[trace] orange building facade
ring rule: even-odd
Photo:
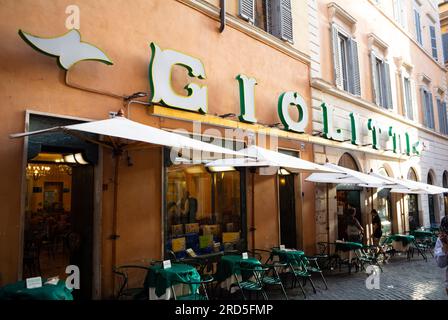
[[[77,21],[76,10],[66,9],[73,3],[65,1],[2,1],[0,16],[3,34],[1,97],[5,103],[3,111],[5,125],[1,127],[2,150],[0,158],[5,169],[0,195],[0,285],[38,273],[32,253],[36,239],[45,244],[38,253],[42,270],[44,264],[55,265],[53,254],[68,249],[69,256],[59,261],[59,269],[45,272],[63,272],[65,264],[80,261],[82,296],[90,298],[107,298],[113,296],[116,285],[112,271],[115,265],[162,259],[171,251],[180,257],[189,245],[205,252],[209,244],[237,238],[243,247],[268,249],[286,241],[311,253],[315,251],[314,185],[304,181],[305,175],[265,175],[245,169],[236,171],[215,173],[209,171],[202,165],[184,164],[171,166],[163,147],[145,148],[129,151],[120,158],[116,216],[114,221],[113,211],[115,158],[109,149],[59,136],[46,136],[42,138],[10,139],[9,134],[54,126],[109,118],[110,113],[123,109],[128,119],[166,130],[182,129],[201,137],[224,137],[225,130],[246,129],[252,134],[231,139],[235,148],[252,142],[313,161],[313,140],[310,123],[305,124],[305,133],[290,132],[281,128],[277,105],[281,94],[290,91],[298,93],[303,98],[305,111],[311,115],[310,62],[307,45],[305,2],[293,2],[290,32],[283,34],[267,28],[267,22],[257,24],[264,11],[259,8],[256,24],[240,12],[239,1],[227,1],[225,29],[220,33],[219,1],[180,0],[152,1],[78,1],[80,39],[101,49],[114,64],[109,65],[94,61],[82,61],[65,70],[56,64],[56,58],[40,54],[20,38],[18,30],[42,37],[56,37],[68,32],[66,25]],[[151,60],[151,43],[155,43],[161,50],[172,49],[202,62],[205,73],[204,79],[189,76],[185,68],[177,65],[171,69],[171,88],[180,96],[188,96],[185,85],[192,82],[207,89],[207,112],[196,112],[150,102],[151,88],[148,71]],[[256,121],[241,121],[241,107],[238,74],[257,79],[254,97]],[[195,207],[193,218],[182,221],[180,212],[185,209],[185,191],[189,191],[189,208]],[[82,160],[71,162],[65,157],[75,157],[81,153]],[[298,118],[297,108],[290,108],[291,118]],[[51,169],[32,168],[27,165],[47,166]],[[282,234],[293,236],[282,240]]]

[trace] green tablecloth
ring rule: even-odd
[[[73,300],[73,297],[71,293],[72,290],[67,288],[65,285],[65,281],[59,280],[58,285],[44,284],[41,288],[26,289],[26,281],[21,281],[11,284],[5,286],[0,289],[0,300]],[[43,284],[47,279],[42,279]]]
[[[200,276],[195,267],[185,264],[172,264],[171,268],[163,269],[163,267],[160,263],[160,265],[151,266],[149,270],[145,279],[144,287],[147,291],[150,287],[154,287],[156,295],[159,297],[166,293],[166,289],[172,286],[181,282],[186,282],[190,281],[194,282],[198,282],[201,280]],[[192,293],[198,289],[199,284],[191,284],[190,287]]]
[[[389,244],[393,242],[394,241],[400,241],[405,246],[413,242],[415,238],[414,236],[410,235],[405,235],[396,234],[392,235],[389,235],[384,242],[385,243]]]
[[[414,230],[412,233],[412,235],[416,238],[429,238],[433,237],[433,232],[429,231],[419,230]]]
[[[223,281],[230,277],[234,274],[241,274],[240,265],[242,261],[245,267],[249,267],[249,266],[253,267],[260,266],[261,262],[255,258],[250,257],[247,259],[243,259],[241,255],[224,255],[218,264],[216,276],[217,281]]]
[[[305,256],[304,252],[299,250],[291,250],[285,249],[287,250],[281,250],[278,248],[273,248],[272,251],[272,255],[280,257],[279,258],[280,262],[285,263],[297,263],[301,261],[302,259],[306,259]]]
[[[335,243],[336,247],[336,251],[344,251],[344,252],[360,249],[364,248],[362,247],[364,246],[360,243],[354,242],[337,242]]]

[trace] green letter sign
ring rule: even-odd
[[[297,92],[293,92],[289,91],[284,93],[279,97],[278,106],[278,113],[281,121],[285,127],[286,130],[288,130],[300,133],[304,132],[308,122],[308,111],[306,103],[303,98]],[[299,115],[298,121],[295,121],[290,117],[288,109],[290,105],[294,106],[298,109]]]
[[[254,97],[255,85],[257,84],[256,79],[252,78],[248,78],[247,76],[241,74],[236,77],[239,83],[240,103],[240,107],[241,113],[238,120],[251,123],[255,123],[258,121],[255,117],[255,104]]]
[[[156,103],[160,103],[167,106],[176,108],[205,113],[207,112],[207,87],[198,85],[190,82],[185,88],[188,93],[186,96],[179,95],[172,89],[171,80],[172,66],[177,65],[182,66],[187,69],[190,77],[196,77],[201,79],[205,79],[205,70],[201,61],[188,55],[171,50],[161,50],[154,42],[150,45],[152,53],[149,69],[149,74],[151,90],[151,96],[150,101]]]

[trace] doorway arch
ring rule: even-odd
[[[418,195],[416,194],[408,194],[407,196],[406,194],[407,199],[408,209],[409,229],[412,231],[420,227],[419,208],[418,199]],[[410,168],[407,175],[407,179],[410,180],[418,182],[418,177],[416,172],[414,168]]]
[[[444,209],[445,215],[446,216],[448,216],[448,193],[444,193],[443,196],[444,201],[444,205],[445,211]],[[443,178],[442,180],[443,186],[444,188],[448,188],[448,171],[445,170],[443,174]]]
[[[383,234],[386,236],[392,233],[392,225],[393,221],[392,216],[392,198],[391,194],[390,189],[386,188],[381,188],[377,193],[377,212],[380,217],[382,225]],[[387,177],[391,176],[385,166],[383,166],[378,170],[378,174]]]
[[[437,223],[436,218],[436,214],[438,207],[437,199],[435,195],[431,194],[428,194],[428,208],[430,223],[431,227],[433,226]],[[434,172],[431,168],[428,172],[427,179],[427,183],[431,185],[435,185],[435,177]]]
[[[362,188],[352,185],[348,185],[340,184],[336,186],[337,209],[338,233],[338,239],[349,239],[346,232],[347,226],[347,215],[349,211],[349,208],[353,208],[357,211],[355,216],[360,222],[362,221],[361,208],[361,194]],[[344,153],[340,158],[338,162],[339,166],[350,169],[356,171],[361,171],[360,167],[355,159],[352,155],[348,153]]]

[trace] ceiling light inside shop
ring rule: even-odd
[[[185,168],[186,173],[191,174],[201,174],[206,172],[203,166],[189,166]]]
[[[207,168],[209,169],[208,170],[212,172],[223,172],[233,171],[237,170],[233,167],[229,166],[211,166]]]

